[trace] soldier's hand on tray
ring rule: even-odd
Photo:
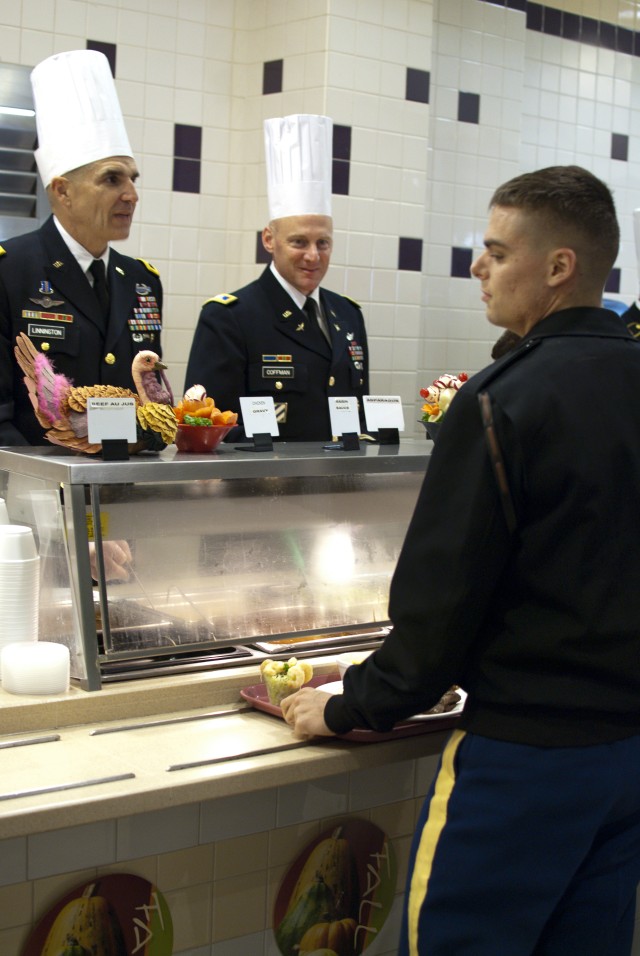
[[[129,580],[129,570],[128,566],[132,560],[132,556],[129,545],[125,540],[117,541],[103,541],[103,557],[106,581],[112,581],[116,580],[125,581]],[[95,544],[91,541],[89,545],[91,573],[94,580],[97,580],[97,573]]]
[[[282,700],[281,707],[285,721],[292,727],[295,736],[302,739],[307,739],[314,736],[334,736],[324,721],[324,711],[327,701],[327,694],[312,688],[303,688]]]

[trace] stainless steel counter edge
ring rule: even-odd
[[[406,439],[397,446],[380,445],[362,441],[358,451],[323,450],[322,444],[276,442],[271,452],[256,452],[238,450],[239,446],[222,445],[213,453],[206,455],[192,455],[178,452],[174,445],[157,454],[143,453],[126,461],[106,462],[99,457],[76,454],[51,446],[0,448],[0,470],[7,470],[13,473],[70,484],[98,484],[192,480],[220,478],[291,477],[364,473],[374,474],[425,470],[433,445],[427,440]]]

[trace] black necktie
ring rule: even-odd
[[[313,298],[307,296],[303,309],[308,318],[308,330],[310,334],[310,340],[316,347],[321,346],[324,352],[328,350],[329,344],[320,326],[316,302]]]
[[[101,315],[106,325],[109,316],[110,302],[104,262],[102,259],[94,259],[90,265],[89,270],[93,277],[94,281],[93,287],[100,307]]]

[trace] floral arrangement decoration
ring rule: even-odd
[[[462,372],[456,376],[445,372],[429,386],[420,390],[420,395],[424,402],[422,409],[422,421],[431,423],[440,421],[444,416],[450,404],[456,393],[468,379],[468,373]]]

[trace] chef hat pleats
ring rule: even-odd
[[[270,220],[288,216],[314,214],[331,216],[332,141],[333,125],[330,117],[310,114],[296,114],[264,120],[264,129],[268,200]]]
[[[37,65],[30,74],[35,105],[38,145],[35,156],[40,175],[45,187],[56,177],[92,162],[114,156],[133,156],[108,60],[102,53],[92,50],[76,50],[53,55]]]

